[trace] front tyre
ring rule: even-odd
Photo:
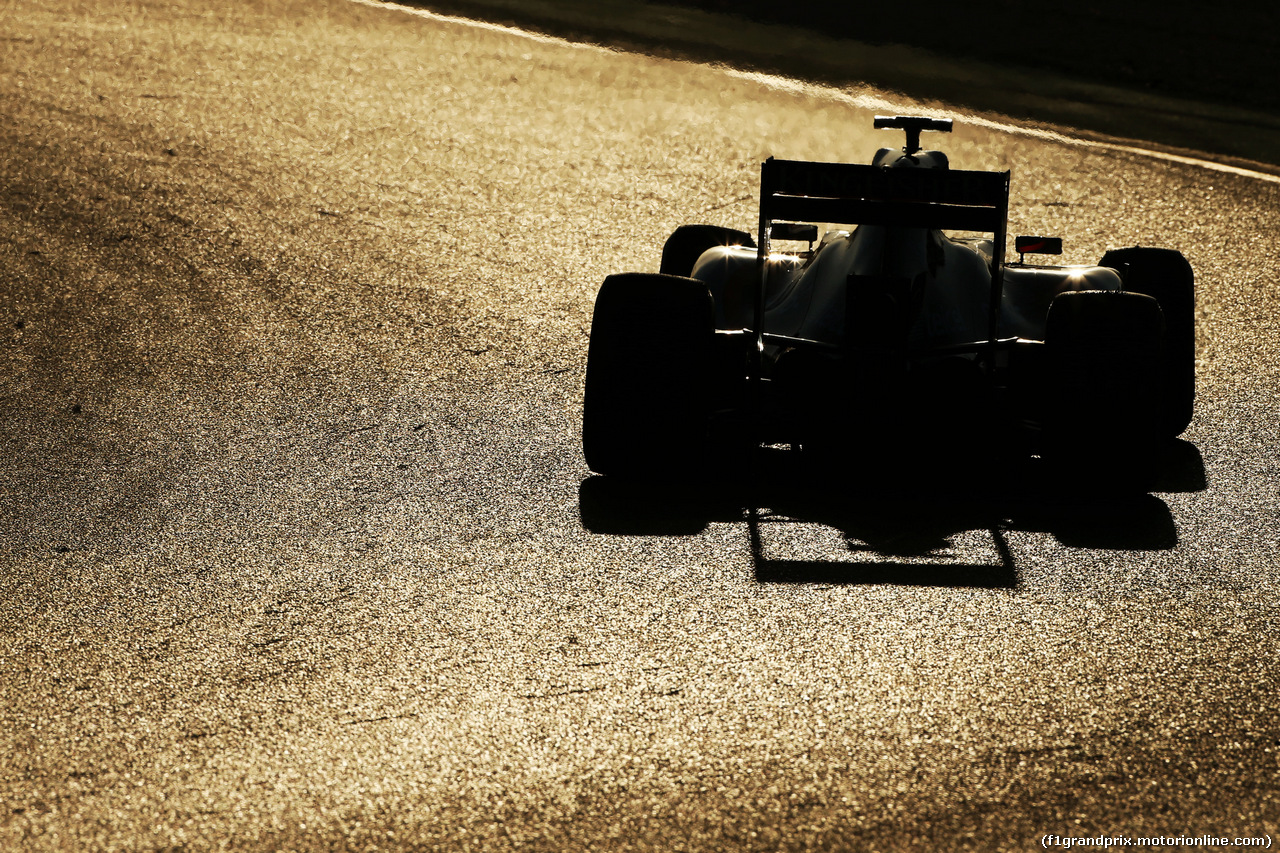
[[[593,316],[584,393],[583,448],[588,466],[599,474],[636,479],[669,480],[695,476],[704,460],[711,411],[714,311],[711,294],[704,283],[678,276],[633,273],[609,276],[599,291]]]

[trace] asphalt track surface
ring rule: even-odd
[[[1280,186],[1274,180],[962,120],[945,146],[957,166],[1013,169],[1012,232],[1063,234],[1069,262],[1094,262],[1109,245],[1180,247],[1198,274],[1198,410],[1157,492],[1134,501],[1058,500],[1023,475],[996,493],[903,489],[818,500],[766,483],[747,499],[618,494],[588,473],[578,448],[582,381],[592,298],[607,273],[656,269],[663,237],[685,221],[751,226],[761,158],[863,159],[887,138],[869,127],[878,101],[695,65],[598,50],[342,1],[64,3],[0,3],[0,419],[0,849],[1024,850],[1052,835],[1263,837],[1280,834],[1280,717],[1277,713],[1277,293]]]

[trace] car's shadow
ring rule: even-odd
[[[1177,530],[1168,505],[1153,493],[1122,495],[1060,490],[1033,459],[975,480],[957,481],[926,477],[859,479],[798,470],[789,451],[764,451],[748,469],[695,484],[656,486],[593,476],[582,481],[579,491],[580,520],[588,531],[603,535],[675,536],[700,534],[710,523],[746,523],[756,579],[763,583],[883,584],[1014,589],[1018,570],[1005,535],[1010,531],[1045,531],[1068,547],[1116,550],[1166,550],[1178,545]],[[1153,491],[1188,492],[1207,488],[1203,463],[1196,446],[1181,440],[1171,448]],[[834,530],[838,544],[818,559],[788,552],[789,530]]]

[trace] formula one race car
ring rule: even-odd
[[[920,149],[921,131],[951,131],[951,120],[876,116],[875,127],[905,130],[905,148],[879,150],[871,165],[768,159],[762,166],[758,236],[707,224],[678,228],[664,245],[660,273],[610,275],[598,293],[591,331],[584,398],[583,445],[588,466],[599,474],[646,479],[684,478],[705,471],[710,461],[751,447],[790,446],[806,458],[862,465],[894,457],[943,467],[960,458],[1037,457],[1080,487],[1148,484],[1163,450],[1191,420],[1195,390],[1193,273],[1178,251],[1140,247],[1109,250],[1096,266],[1045,266],[1023,263],[1023,254],[1060,254],[1060,238],[1016,237],[1019,263],[1005,264],[1010,173],[951,170],[945,153]],[[826,231],[819,241],[817,223],[857,226]]]

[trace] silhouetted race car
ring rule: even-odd
[[[609,276],[598,293],[591,330],[584,399],[583,443],[587,464],[599,474],[651,480],[696,476],[712,463],[760,446],[788,446],[821,465],[881,466],[890,458],[942,469],[963,461],[1039,456],[1058,474],[1083,486],[1147,483],[1161,452],[1190,422],[1195,394],[1193,273],[1178,251],[1140,247],[1111,250],[1094,266],[1046,266],[1023,263],[1025,253],[1060,254],[1060,238],[1016,237],[1017,263],[1005,263],[1010,173],[952,170],[944,153],[919,148],[921,131],[951,131],[950,119],[876,116],[875,127],[905,130],[905,148],[879,150],[871,165],[769,159],[762,164],[758,236],[707,224],[682,226],[666,240],[659,274],[632,273]],[[856,227],[828,229],[819,241],[817,223]]]

